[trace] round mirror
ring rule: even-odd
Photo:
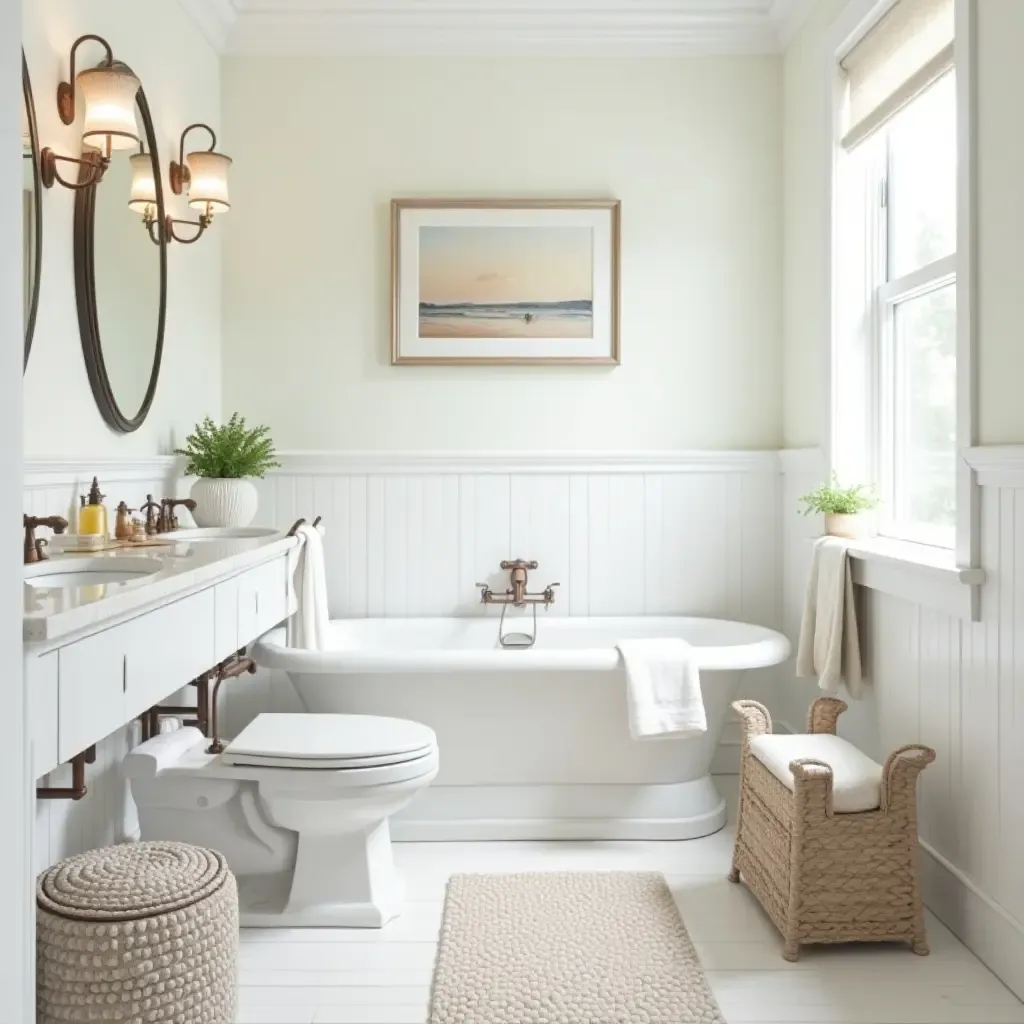
[[[99,182],[80,189],[76,198],[75,231],[76,289],[80,328],[88,375],[101,415],[114,430],[127,433],[138,429],[145,420],[155,395],[161,365],[166,309],[166,239],[164,198],[155,132],[144,91],[140,88],[135,99],[143,143],[140,149],[111,151],[108,167]],[[87,179],[91,169],[86,164],[81,175]]]
[[[38,130],[30,76],[23,50],[22,58],[23,100],[22,135],[22,189],[23,283],[24,359],[23,367],[27,367],[34,332],[38,303],[42,258],[42,211],[40,199],[42,191],[40,169]]]

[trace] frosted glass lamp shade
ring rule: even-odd
[[[83,142],[102,151],[135,148],[139,143],[139,132],[136,120],[136,97],[141,85],[139,79],[131,73],[119,68],[102,67],[81,72],[77,77],[85,102]]]
[[[187,162],[191,178],[188,190],[190,207],[201,210],[210,215],[227,212],[230,208],[230,201],[228,183],[228,172],[232,162],[229,157],[215,152],[194,152],[187,155]]]
[[[155,176],[152,158],[150,154],[140,153],[133,155],[130,159],[132,175],[129,208],[140,213],[144,214],[155,210],[157,201]]]

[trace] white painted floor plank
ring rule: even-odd
[[[425,1024],[428,1012],[427,1008],[395,1006],[364,1007],[339,1005],[321,1007],[315,1014],[313,1020],[314,1024]]]
[[[658,870],[665,875],[729,1024],[1024,1024],[1024,1006],[932,915],[927,916],[932,956],[921,958],[898,946],[808,947],[794,965],[781,959],[782,942],[773,925],[744,886],[726,882],[733,838],[731,827],[713,836],[689,842],[593,842],[399,843],[394,845],[395,861],[405,875],[409,901],[402,916],[381,930],[313,929],[244,929],[240,949],[240,1024],[425,1024],[447,879],[454,873],[601,870]]]
[[[362,968],[346,969],[342,966],[335,969],[319,970],[292,969],[286,970],[251,968],[241,965],[239,972],[239,984],[243,991],[251,987],[280,986],[290,987],[297,986],[357,987],[364,988],[380,987],[385,988],[427,986],[431,983],[433,971],[432,966],[411,970],[375,970]],[[339,960],[343,966],[345,961]]]
[[[374,1006],[387,1005],[424,1007],[429,1001],[430,985],[391,986],[329,985],[245,985],[241,990],[243,1006],[272,1005],[303,1007],[333,1006],[342,1004],[352,1006]]]
[[[287,1006],[263,1005],[252,1007],[243,1007],[236,1017],[236,1024],[312,1024],[315,1008],[299,1008]]]
[[[285,969],[314,971],[338,969],[349,971],[385,971],[404,972],[433,968],[436,942],[377,943],[345,942],[333,943],[242,944],[239,953],[239,965],[242,970]]]

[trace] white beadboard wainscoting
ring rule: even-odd
[[[75,530],[80,495],[88,495],[93,477],[97,478],[113,525],[114,509],[122,499],[132,508],[140,507],[150,492],[158,502],[161,497],[187,497],[188,486],[182,481],[180,460],[173,456],[156,456],[147,458],[119,459],[106,457],[102,459],[26,460],[24,467],[24,512],[31,515],[60,515],[69,520],[69,531]]]
[[[857,587],[868,695],[840,718],[840,732],[879,759],[901,744],[920,741],[935,748],[938,758],[922,775],[920,794],[920,832],[926,851],[922,864],[927,904],[1020,996],[1024,997],[1024,680],[1024,447],[979,448],[969,454],[981,488],[981,559],[986,578],[981,591],[981,618],[977,623],[877,590]],[[817,451],[783,452],[783,614],[787,634],[797,637],[813,537],[821,531],[816,521],[796,516],[797,498],[822,478],[823,460]],[[811,681],[794,680],[791,669],[777,705],[790,723],[800,726],[806,707],[817,692]]]
[[[324,517],[331,609],[334,617],[463,615],[480,613],[478,580],[501,581],[500,560],[524,556],[541,564],[531,575],[530,590],[560,581],[555,612],[574,615],[682,614],[742,617],[769,624],[775,621],[779,561],[776,553],[778,462],[775,452],[541,456],[284,454],[281,467],[260,483],[260,524],[287,524],[299,517]]]

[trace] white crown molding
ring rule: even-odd
[[[977,481],[980,486],[991,487],[1024,488],[1024,445],[990,445],[973,447],[965,450],[964,455],[965,461],[977,475]]]
[[[233,0],[178,0],[179,4],[197,25],[215,52],[222,53],[227,50],[230,32],[238,19],[239,13]]]
[[[277,453],[282,466],[270,473],[289,476],[466,474],[471,475],[502,474],[538,475],[549,474],[737,473],[778,474],[778,456],[776,451],[720,451],[661,452],[655,451],[591,452],[406,452],[289,451]]]
[[[785,51],[793,41],[814,9],[816,0],[774,0],[771,16],[776,26],[776,31],[778,47],[781,52]]]
[[[239,55],[403,55],[516,54],[545,53],[665,55],[775,53],[784,50],[812,8],[814,0],[739,0],[723,5],[720,0],[566,0],[554,6],[546,0],[439,0],[426,7],[418,0],[320,0],[316,3],[288,0],[178,0],[217,51]]]

